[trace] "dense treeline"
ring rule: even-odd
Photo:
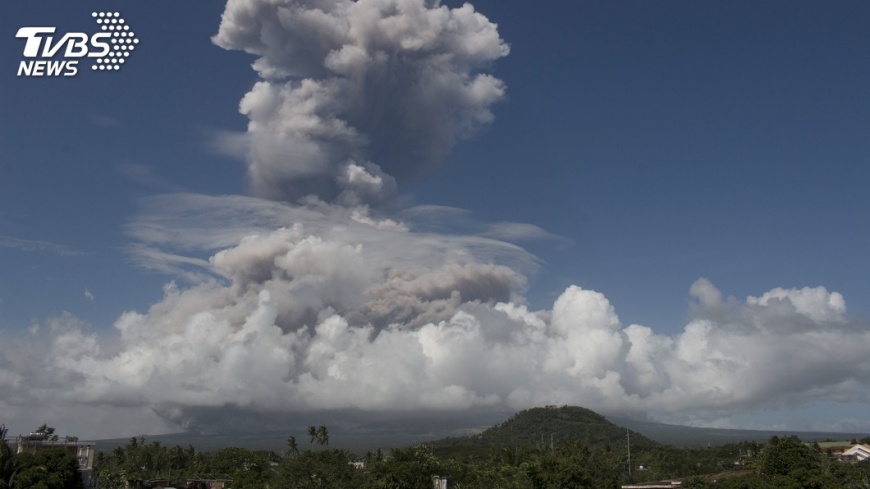
[[[490,448],[488,452],[467,457],[460,454],[438,455],[433,447],[422,445],[391,450],[388,454],[373,452],[360,457],[346,450],[326,448],[299,450],[291,436],[284,454],[230,447],[209,453],[197,451],[192,447],[163,447],[157,442],[146,443],[140,439],[132,439],[128,444],[98,458],[101,488],[123,487],[123,480],[152,479],[184,480],[197,475],[233,478],[233,488],[385,488],[430,489],[433,475],[448,477],[457,488],[541,489],[546,488],[618,488],[623,483],[670,479],[682,479],[686,488],[762,489],[775,488],[803,488],[822,489],[870,487],[870,463],[846,464],[793,437],[772,439],[763,445],[752,442],[702,449],[682,449],[660,446],[639,448],[632,458],[633,473],[628,475],[627,454],[577,441],[560,445],[538,444],[528,447]]]
[[[355,488],[367,489],[384,488],[431,489],[433,476],[448,477],[456,488],[474,489],[617,488],[624,483],[672,479],[683,480],[683,488],[750,489],[787,488],[831,489],[838,488],[870,488],[870,463],[849,464],[840,462],[816,445],[804,444],[795,437],[773,438],[763,445],[752,442],[700,449],[681,449],[642,442],[633,449],[630,475],[627,452],[607,440],[597,446],[578,440],[557,444],[545,438],[524,446],[475,446],[475,451],[457,450],[457,442],[400,448],[387,452],[371,452],[361,457],[347,450],[328,448],[329,434],[325,426],[312,427],[307,431],[309,448],[301,450],[294,436],[288,437],[285,453],[230,447],[211,452],[200,451],[191,446],[165,446],[158,442],[133,437],[126,445],[97,455],[94,468],[102,489],[122,488],[137,481],[163,481],[167,485],[194,487],[186,481],[201,479],[232,479],[232,488]],[[0,442],[0,488],[80,489],[74,457],[66,450],[48,449],[32,454],[15,455],[5,443]]]
[[[690,489],[702,489],[706,488],[725,489],[849,489],[870,488],[870,460],[853,464],[840,462],[830,454],[819,449],[817,444],[811,445],[803,443],[796,437],[772,438],[762,449],[754,464],[755,470],[750,474],[728,478],[726,473],[720,480],[713,481],[708,478],[695,478],[687,480],[682,487]],[[870,440],[865,438],[864,444]]]
[[[126,481],[150,479],[177,481],[200,478],[232,478],[232,488],[360,488],[365,489],[386,488],[431,489],[433,476],[447,477],[462,488],[610,488],[617,487],[620,476],[619,463],[579,442],[554,448],[538,448],[494,451],[487,458],[470,463],[434,455],[431,448],[423,445],[391,450],[388,454],[372,452],[360,457],[347,450],[326,448],[299,450],[288,449],[282,457],[270,451],[260,451],[231,447],[208,453],[177,446],[168,448],[158,443],[134,438],[125,446],[98,456],[96,468],[102,489],[124,488]]]

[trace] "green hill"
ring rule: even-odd
[[[615,451],[623,451],[627,443],[627,430],[610,422],[602,416],[585,408],[573,406],[548,406],[519,412],[506,421],[475,435],[448,438],[427,443],[434,450],[443,454],[460,452],[464,453],[475,452],[486,449],[513,447],[560,446],[573,442],[580,441],[591,447],[609,448]],[[634,431],[630,431],[632,448],[644,449],[654,447],[657,443]]]

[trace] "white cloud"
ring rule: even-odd
[[[492,223],[485,223],[473,217],[471,212],[465,209],[438,205],[417,205],[412,207],[401,209],[398,214],[409,222],[414,230],[448,234],[471,234],[502,241],[517,243],[540,241],[555,243],[559,246],[566,247],[572,244],[571,240],[562,236],[555,234],[533,224],[507,221]]]
[[[778,303],[784,307],[793,308],[794,312],[803,315],[816,322],[827,321],[834,321],[838,322],[846,320],[846,310],[845,301],[841,294],[836,292],[830,293],[823,287],[811,288],[807,287],[802,289],[789,289],[776,288],[758,297],[749,297],[747,301],[750,304],[771,307]]]
[[[217,199],[183,195],[174,198],[193,207],[165,206],[170,196],[150,201],[159,210],[174,209],[161,219],[149,208],[130,226],[157,248],[215,249],[208,259],[191,260],[188,265],[220,279],[204,279],[185,287],[167,286],[163,299],[144,312],[123,314],[115,323],[116,336],[100,335],[69,314],[43,324],[25,346],[0,353],[0,387],[12,394],[1,402],[5,411],[20,413],[26,402],[61,402],[112,412],[124,406],[147,406],[169,423],[213,429],[219,412],[286,413],[319,410],[399,411],[488,409],[510,410],[545,404],[578,404],[604,411],[641,412],[718,423],[731,414],[825,400],[867,402],[870,373],[870,327],[846,315],[844,298],[823,288],[775,289],[758,297],[725,300],[709,280],[699,280],[690,289],[699,300],[682,332],[668,337],[641,325],[623,325],[605,295],[575,286],[567,288],[549,310],[534,312],[522,304],[523,276],[497,261],[501,251],[510,250],[522,261],[522,250],[479,237],[434,235],[361,223],[327,205],[317,210],[237,198]],[[235,217],[260,208],[261,225],[298,217],[296,225],[271,230],[240,226]],[[200,223],[202,234],[177,232],[192,219]],[[234,245],[216,246],[230,240],[229,229],[237,233]],[[142,423],[156,426],[151,414]]]
[[[25,239],[6,235],[0,235],[0,248],[8,248],[26,252],[40,252],[54,254],[61,256],[84,256],[86,253],[72,249],[64,245],[45,241]]]
[[[481,234],[488,237],[513,242],[538,241],[551,241],[566,246],[571,245],[571,240],[553,233],[533,224],[513,222],[500,222],[489,225],[487,230]]]

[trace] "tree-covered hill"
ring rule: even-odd
[[[609,448],[615,451],[624,451],[628,441],[626,428],[615,425],[602,416],[590,410],[575,406],[547,406],[519,412],[506,421],[475,435],[447,438],[427,444],[436,450],[445,450],[462,447],[486,447],[490,448],[548,446],[560,446],[579,441],[591,447]],[[636,432],[630,431],[631,448],[645,449],[655,447],[657,443]]]

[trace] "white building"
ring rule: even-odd
[[[854,461],[858,462],[866,460],[870,457],[870,446],[863,444],[859,444],[853,446],[841,454],[840,459],[844,461]]]

